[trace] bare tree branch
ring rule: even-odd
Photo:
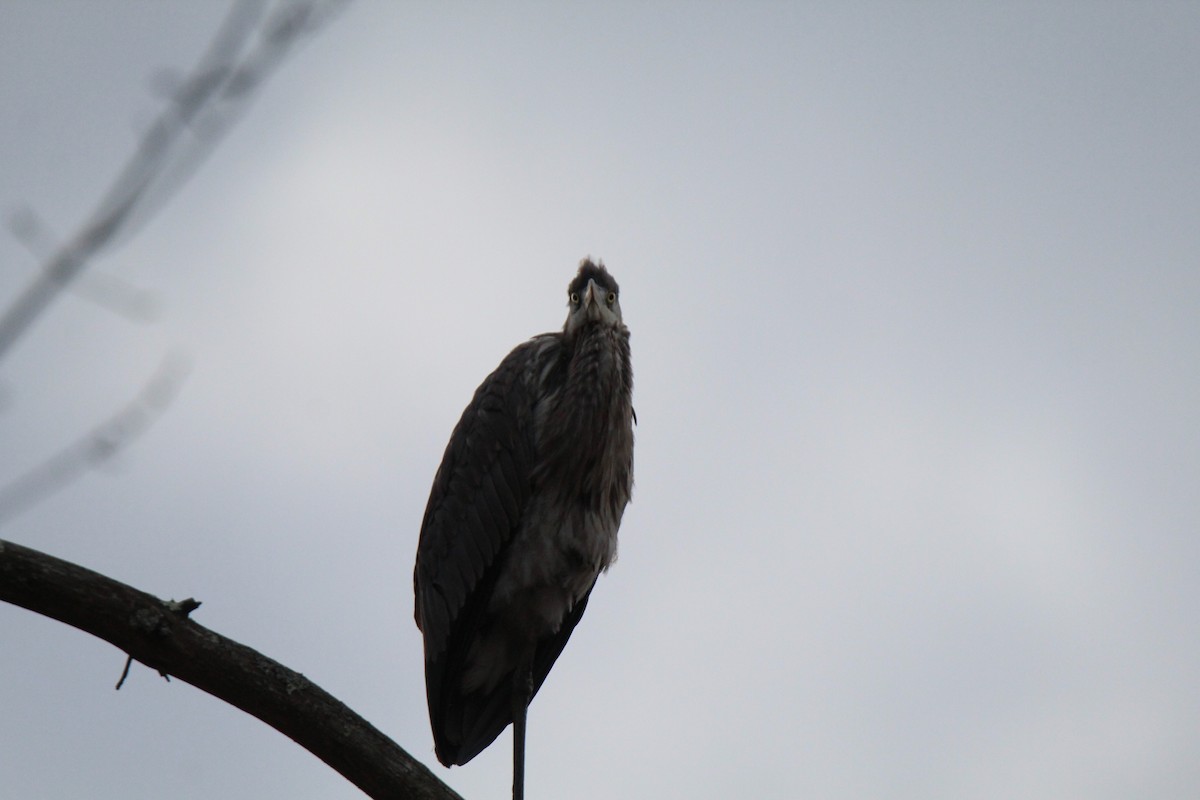
[[[436,778],[432,772],[342,703],[298,673],[187,618],[196,601],[166,602],[88,569],[0,539],[0,599],[81,629],[117,646],[138,661],[166,675],[174,676],[251,714],[297,742],[373,798],[392,800],[461,800],[460,796]]]

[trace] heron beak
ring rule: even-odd
[[[589,280],[589,282],[582,299],[582,304],[589,319],[594,320],[599,320],[601,316],[601,312],[602,308],[599,299],[599,291],[594,280]]]

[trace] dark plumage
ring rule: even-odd
[[[569,314],[561,332],[542,334],[516,347],[479,387],[454,430],[434,480],[421,529],[414,574],[416,622],[424,637],[427,695],[437,757],[444,765],[464,764],[486,747],[514,719],[518,721],[516,747],[523,750],[524,708],[541,685],[581,617],[597,577],[615,560],[618,528],[632,488],[633,417],[629,335],[621,316],[618,285],[601,263],[584,260],[568,288]]]

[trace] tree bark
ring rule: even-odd
[[[11,542],[0,540],[0,599],[93,634],[126,652],[130,657],[166,675],[174,676],[260,719],[304,747],[374,799],[461,800],[460,796],[439,780],[425,767],[356,713],[302,675],[241,644],[224,637],[186,618],[198,604],[193,601],[167,602],[95,572]]]

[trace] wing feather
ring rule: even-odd
[[[453,431],[433,483],[422,524],[414,576],[417,624],[424,634],[427,655],[443,653],[457,617],[481,579],[515,531],[531,490],[528,471],[533,444],[530,401],[522,369],[530,343],[517,347],[479,387]]]

